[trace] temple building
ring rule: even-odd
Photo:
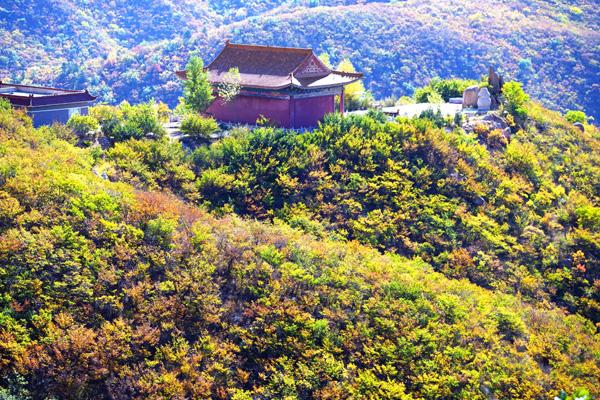
[[[55,122],[66,123],[72,115],[80,114],[87,115],[89,107],[96,98],[87,92],[87,90],[66,90],[47,87],[8,84],[0,82],[0,98],[4,98],[10,102],[13,108],[17,108],[24,109],[31,117],[33,121],[33,126],[38,127],[44,125],[49,125]]]
[[[340,97],[339,112],[344,111],[344,86],[361,79],[363,74],[336,71],[329,68],[309,49],[234,44],[227,41],[225,46],[217,56],[206,68],[210,82],[215,85],[225,81],[230,68],[239,68],[241,92],[232,100],[227,102],[217,98],[205,112],[220,121],[235,123],[255,124],[258,118],[264,117],[279,126],[289,128],[314,127],[327,114],[335,111],[335,96]],[[187,76],[185,71],[180,71],[176,74],[183,79]]]

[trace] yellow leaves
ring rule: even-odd
[[[0,224],[4,224],[8,223],[23,211],[23,207],[22,207],[17,199],[13,197],[8,193],[4,191],[0,190]]]
[[[357,98],[361,96],[365,93],[365,89],[363,83],[359,80],[348,85],[344,87],[344,92],[345,96]],[[344,59],[338,64],[337,70],[345,72],[357,72],[352,63],[349,59]]]
[[[296,192],[296,191],[299,186],[299,179],[296,177],[291,177],[287,174],[279,174],[276,180],[276,182],[281,188],[284,195],[288,196]]]

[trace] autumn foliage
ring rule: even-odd
[[[233,138],[195,155],[195,161],[179,155],[152,157],[167,142],[134,140],[116,145],[103,159],[94,148],[81,149],[57,138],[55,128],[34,129],[22,113],[0,110],[0,396],[5,398],[126,399],[274,399],[547,398],[585,386],[597,396],[600,371],[600,344],[593,322],[543,301],[548,285],[543,267],[556,274],[572,274],[569,283],[593,269],[598,222],[589,175],[579,161],[551,164],[571,172],[570,178],[526,158],[531,152],[515,147],[510,163],[498,153],[498,162],[475,137],[432,129],[425,121],[383,123],[374,118],[332,119],[312,134],[296,135],[265,128],[247,136]],[[524,131],[516,135],[510,145],[554,148],[551,129],[541,140]],[[250,215],[274,217],[275,224],[242,219],[226,212],[228,206]],[[574,267],[557,268],[552,258],[572,251]],[[495,290],[483,288],[465,279],[448,279],[429,264],[453,276],[491,282]],[[490,279],[493,274],[506,274],[515,294]],[[567,131],[584,149],[596,146],[591,138]],[[475,195],[485,196],[489,205],[479,210],[467,201]],[[561,232],[570,224],[563,243],[540,231]],[[365,247],[359,241],[403,253],[406,257]],[[558,154],[543,152],[548,159],[563,159],[570,150],[568,145]],[[196,206],[195,202],[214,207],[222,218]],[[98,171],[114,162],[106,180]],[[538,251],[547,265],[535,266]],[[144,175],[133,168],[147,165]],[[209,183],[221,192],[207,191]],[[340,234],[328,230],[335,224]]]

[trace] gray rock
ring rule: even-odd
[[[485,199],[483,197],[479,196],[478,196],[474,198],[473,201],[474,204],[479,207],[485,205],[486,203]]]
[[[479,88],[476,84],[475,86],[468,87],[463,93],[463,108],[476,108],[477,106]]]
[[[501,130],[506,138],[510,140],[512,132],[510,127],[505,120],[505,119],[496,113],[491,112],[484,115],[471,116],[468,120],[462,127],[466,132],[473,132],[476,126],[485,126],[487,130],[491,131],[496,129]]]

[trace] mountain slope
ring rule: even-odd
[[[4,398],[134,399],[161,398],[265,399],[272,398],[327,399],[358,398],[408,399],[442,397],[484,399],[548,398],[583,386],[599,395],[600,343],[593,324],[579,316],[569,315],[554,307],[528,304],[517,297],[484,289],[463,280],[449,280],[421,261],[381,254],[356,243],[317,239],[285,226],[273,226],[229,216],[219,219],[167,195],[136,190],[127,183],[106,181],[93,172],[101,158],[98,149],[79,149],[57,138],[67,136],[60,126],[35,131],[24,115],[0,109],[0,395]]]
[[[240,42],[312,47],[330,54],[335,62],[348,55],[359,68],[367,73],[366,84],[378,97],[407,95],[434,76],[477,77],[486,72],[489,65],[496,66],[509,77],[524,81],[529,92],[550,106],[558,108],[581,108],[600,118],[600,35],[599,31],[600,12],[593,1],[503,1],[461,2],[453,0],[432,1],[370,2],[336,1],[320,7],[318,1],[224,2],[173,2],[161,0],[99,2],[78,0],[69,1],[45,0],[26,2],[20,0],[0,7],[0,24],[2,47],[0,51],[0,75],[12,80],[94,88],[106,101],[161,99],[173,105],[180,93],[180,85],[172,71],[184,66],[190,52],[196,51],[208,61],[227,38]]]

